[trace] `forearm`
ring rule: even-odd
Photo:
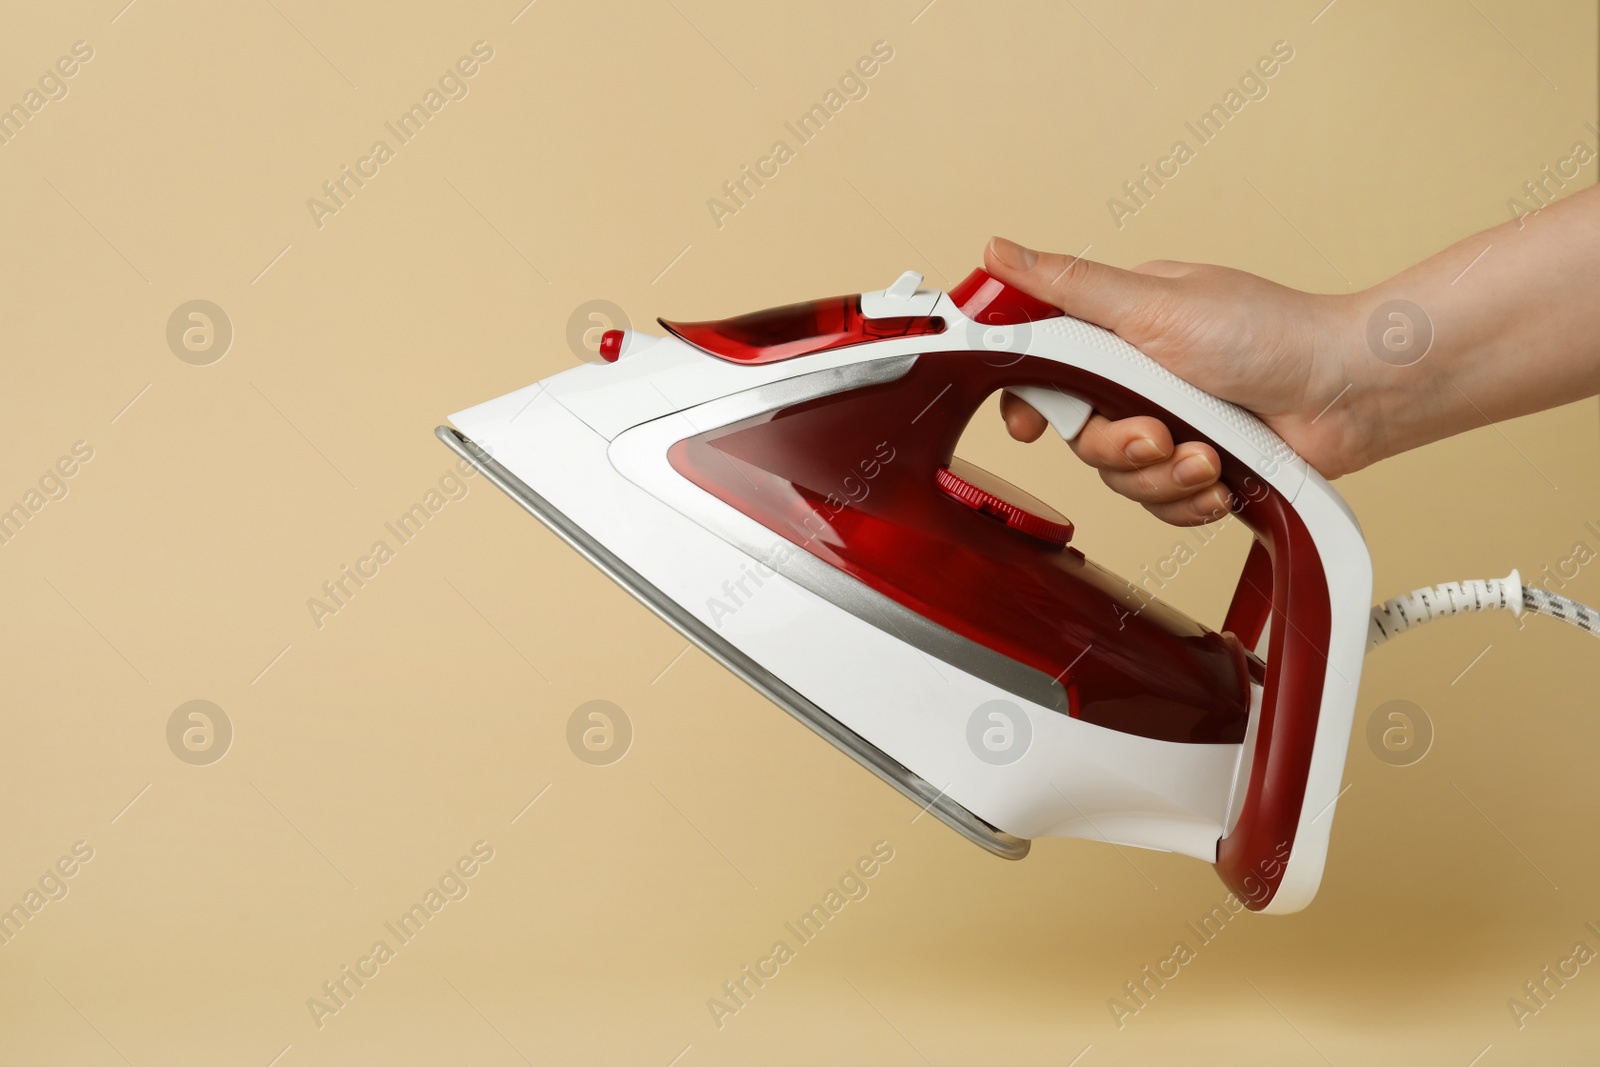
[[[1347,349],[1352,468],[1482,425],[1574,401],[1600,392],[1600,188],[1589,188],[1532,215],[1470,237],[1369,290],[1339,299]],[[1399,299],[1420,307],[1427,319],[1412,322],[1403,307],[1393,319],[1384,306]],[[1418,358],[1430,322],[1431,346]]]

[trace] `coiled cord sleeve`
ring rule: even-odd
[[[1372,609],[1368,637],[1368,650],[1375,648],[1399,634],[1438,618],[1471,612],[1506,610],[1519,617],[1526,611],[1555,618],[1600,638],[1600,612],[1546,590],[1523,586],[1518,571],[1514,570],[1504,578],[1445,583],[1434,587],[1415,590],[1408,594],[1385,601]]]

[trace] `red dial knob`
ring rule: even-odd
[[[936,475],[936,486],[950,497],[975,510],[1004,522],[1014,530],[1057,547],[1065,546],[1071,539],[1075,528],[1070,521],[1049,506],[989,473],[960,459],[953,459],[950,465],[939,470]]]
[[[605,331],[602,335],[599,347],[599,355],[608,363],[615,362],[621,354],[624,338],[624,331],[614,329]]]

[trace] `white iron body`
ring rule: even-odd
[[[1249,780],[1261,694],[1258,686],[1243,743],[1198,745],[1155,740],[1080,721],[929,654],[853,613],[773,563],[803,554],[784,538],[685,479],[666,460],[670,445],[716,426],[843,387],[895,361],[929,352],[970,350],[975,332],[996,329],[969,322],[945,293],[917,289],[920,278],[910,274],[888,290],[861,295],[867,316],[936,314],[950,324],[943,334],[879,341],[761,365],[740,365],[707,354],[676,338],[629,333],[616,364],[585,364],[450,417],[460,435],[439,433],[581,551],[731,668],[961,832],[1001,855],[1021,856],[1032,837],[1073,837],[1175,852],[1215,863],[1219,844],[1238,817]],[[1312,762],[1293,847],[1268,912],[1293,912],[1308,904],[1320,882],[1343,772],[1366,639],[1371,590],[1370,559],[1353,514],[1330,485],[1253,416],[1187,384],[1115,336],[1069,317],[1031,323],[1025,353],[1078,366],[1151,399],[1248,463],[1291,503],[1310,533],[1327,574],[1332,624]],[[1019,762],[997,767],[976,758],[966,739],[971,710],[991,700],[1008,700],[1028,714],[1032,744]],[[1066,438],[1081,428],[1088,406],[1046,389],[1024,392]],[[846,591],[862,583],[835,571],[829,587]],[[998,833],[972,833],[970,815]],[[844,730],[816,718],[820,708]]]

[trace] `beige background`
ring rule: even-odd
[[[1591,1061],[1600,1032],[1600,967],[1588,966],[1519,1031],[1506,1002],[1600,923],[1595,645],[1555,622],[1483,618],[1444,623],[1383,649],[1369,661],[1324,889],[1303,915],[1236,920],[1120,1031],[1106,1004],[1223,896],[1206,864],[1081,842],[1045,841],[1021,864],[999,862],[956,838],[697,652],[478,478],[319,630],[305,604],[450,469],[431,431],[447,414],[571,366],[567,320],[585,300],[614,299],[637,321],[712,316],[885,284],[910,267],[947,286],[971,269],[991,231],[1128,265],[1156,256],[1220,261],[1319,291],[1365,287],[1447,242],[1502,220],[1523,182],[1594,136],[1596,11],[1590,2],[1293,2],[978,5],[957,0],[755,5],[699,0],[421,5],[72,0],[11,10],[0,43],[0,100],[18,100],[79,39],[95,56],[0,154],[5,348],[0,503],[15,503],[79,440],[95,455],[0,553],[5,698],[0,902],[9,907],[79,840],[95,855],[0,953],[0,1061],[7,1064],[732,1063],[1570,1063]],[[1370,537],[1379,597],[1448,579],[1538,571],[1600,541],[1597,409],[1592,401],[1466,435],[1340,482]],[[1060,504],[1090,555],[1128,575],[1169,554],[1176,538],[1078,469],[1060,445],[1015,446],[988,420],[962,449]],[[1280,39],[1296,53],[1258,100],[1119,231],[1104,203]],[[896,851],[871,888],[719,1031],[705,1004],[879,839]],[[895,58],[749,205],[717,229],[704,203],[881,39]],[[305,1003],[480,839],[495,850],[469,887],[319,1030]],[[320,230],[305,204],[480,39],[495,57]],[[589,767],[566,746],[568,716],[591,698],[619,703],[636,733],[620,763]],[[217,702],[236,731],[225,759],[191,767],[167,748],[168,717],[191,698]],[[1368,715],[1396,698],[1424,708],[1436,737],[1420,763],[1388,766],[1365,743]],[[236,334],[212,366],[180,363],[164,340],[168,316],[193,298],[220,304]],[[1171,600],[1216,621],[1244,551],[1236,529],[1170,585]],[[1600,603],[1600,567],[1588,566],[1566,591]]]

